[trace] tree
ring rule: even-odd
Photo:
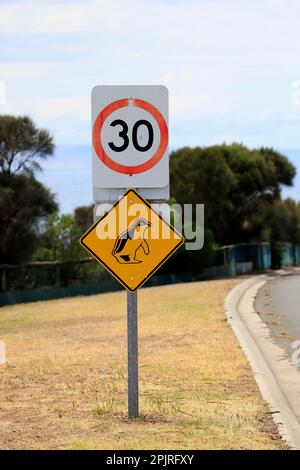
[[[300,216],[299,205],[291,199],[284,200],[277,200],[272,204],[266,205],[260,214],[262,228],[262,237],[263,241],[267,241],[271,243],[272,257],[272,268],[275,269],[281,268],[283,252],[283,244],[288,242],[296,245],[300,245]]]
[[[86,231],[87,231],[89,227],[93,224],[93,205],[89,205],[91,206],[82,206],[75,208],[74,213],[75,223],[81,228],[82,232],[82,234]]]
[[[41,231],[40,246],[32,258],[36,261],[74,261],[83,258],[84,252],[79,243],[79,239],[82,234],[80,227],[76,224],[73,216],[69,215],[63,215],[53,214],[48,218]]]
[[[26,116],[16,117],[3,114],[0,118],[0,171],[4,174],[13,174],[23,172],[31,172],[42,169],[38,160],[44,159],[53,154],[54,148],[52,137],[47,130],[42,129],[38,129],[30,118]]]
[[[267,206],[263,214],[263,226],[268,228],[267,229],[265,237],[265,241],[270,241],[287,242],[295,244],[300,244],[300,217],[299,204],[289,198],[288,199],[275,201],[274,204]]]
[[[227,145],[223,144],[206,148],[197,147],[193,149],[189,148],[184,148],[174,152],[171,155],[170,173],[171,177],[171,193],[179,203],[201,203],[205,205],[205,213],[206,227],[213,231],[217,243],[224,244],[243,242],[260,239],[262,227],[259,220],[261,208],[280,199],[282,185],[292,185],[296,170],[286,157],[270,148],[264,148],[251,150],[240,144]]]
[[[50,135],[46,130],[38,129],[30,118],[25,116],[21,117],[2,115],[0,119],[0,263],[18,263],[29,260],[31,255],[36,248],[38,240],[38,227],[43,219],[58,209],[54,196],[50,191],[34,178],[34,171],[41,169],[39,160],[44,159],[53,153],[54,146]]]
[[[226,231],[228,218],[234,209],[230,196],[236,184],[235,176],[229,167],[220,151],[210,148],[203,149],[198,147],[193,149],[189,148],[184,148],[171,154],[170,170],[171,184],[171,194],[180,204],[187,203],[197,204],[198,203],[205,204],[205,211],[206,227],[212,229],[217,240],[221,238],[218,236]]]
[[[204,229],[204,244],[201,250],[190,251],[186,250],[184,245],[159,269],[158,274],[170,273],[171,274],[187,272],[197,276],[200,273],[206,268],[212,266],[215,258],[215,245],[213,233],[209,229]],[[193,230],[197,229],[193,223]]]
[[[32,176],[12,174],[0,174],[0,262],[13,264],[29,260],[38,243],[38,227],[41,221],[49,214],[57,210],[57,206],[53,194]]]

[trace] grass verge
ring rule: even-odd
[[[139,340],[140,418],[130,423],[127,416],[126,293],[122,292],[11,306],[0,308],[0,323],[1,339],[5,340],[7,349],[7,364],[0,367],[0,448],[5,449],[258,449],[285,449],[268,409],[261,397],[246,360],[225,318],[223,306],[225,296],[240,280],[222,280],[217,281],[174,285],[142,289],[139,294]]]

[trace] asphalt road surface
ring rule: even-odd
[[[269,328],[274,339],[280,346],[284,348],[290,358],[293,351],[292,346],[293,341],[300,340],[300,274],[292,274],[287,276],[280,276],[272,281],[267,283],[259,292],[255,302],[255,308]]]

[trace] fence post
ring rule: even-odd
[[[6,268],[4,267],[2,268],[1,277],[1,289],[2,291],[6,291],[7,289],[7,277]]]
[[[60,284],[60,267],[59,263],[56,267],[56,284],[59,288]]]

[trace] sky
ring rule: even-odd
[[[90,144],[90,95],[93,85],[126,84],[162,84],[168,86],[170,97],[170,147],[175,148],[185,145],[207,145],[224,142],[242,142],[251,147],[266,145],[281,148],[300,148],[300,0],[150,0],[22,1],[0,0],[0,113],[29,114],[39,126],[50,130],[57,144]]]

